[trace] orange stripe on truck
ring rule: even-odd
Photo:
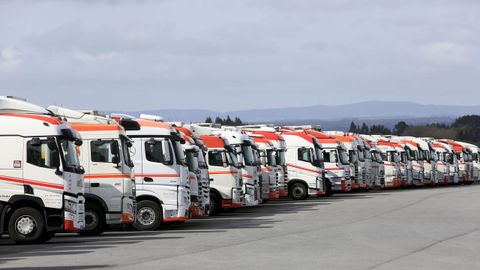
[[[316,173],[321,173],[321,171],[314,170],[298,166],[291,164],[287,164],[287,166],[303,170]]]
[[[72,128],[80,132],[85,131],[117,131],[122,130],[122,127],[117,125],[97,124],[98,125],[92,124],[72,124]]]
[[[0,181],[4,181],[14,183],[22,184],[26,184],[47,188],[63,190],[64,189],[64,185],[51,183],[42,181],[27,179],[10,177],[8,176],[0,176]]]
[[[128,174],[88,174],[83,176],[85,177],[83,178],[87,179],[98,178],[96,179],[114,178],[130,178],[130,175]]]

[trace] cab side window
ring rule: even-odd
[[[99,140],[97,141],[92,141],[91,144],[91,159],[93,162],[108,163],[113,163],[116,156],[118,158],[119,149],[118,144],[116,141],[110,140]]]
[[[209,165],[214,166],[222,166],[223,168],[223,163],[222,152],[209,152],[208,155]]]
[[[298,159],[301,161],[307,162],[311,162],[312,161],[311,154],[311,150],[308,148],[299,148],[298,151]]]
[[[58,160],[58,150],[55,146],[53,150],[51,144],[49,145],[47,140],[41,140],[35,139],[37,140],[31,140],[27,142],[27,163],[40,167],[47,168],[52,168],[50,169],[56,168],[56,163],[55,165],[53,161]]]

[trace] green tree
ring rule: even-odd
[[[352,121],[350,127],[349,132],[356,133],[358,133],[358,128],[356,124]]]
[[[394,134],[398,135],[402,135],[407,128],[408,128],[408,124],[404,121],[399,121],[401,122],[398,122],[395,126],[393,130]]]

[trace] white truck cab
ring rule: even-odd
[[[436,174],[435,161],[431,154],[431,151],[429,143],[423,139],[413,137],[409,139],[416,142],[418,146],[419,162],[423,164],[423,181],[425,185],[436,185],[437,181]]]
[[[278,179],[277,178],[278,172],[276,153],[277,155],[277,150],[269,140],[262,135],[258,134],[251,134],[247,132],[254,142],[260,154],[261,162],[261,178],[260,184],[261,196],[261,200],[264,202],[273,199],[279,199]]]
[[[0,97],[0,146],[2,150],[0,161],[0,234],[8,233],[11,239],[17,243],[35,243],[44,242],[53,237],[56,232],[65,231],[77,231],[85,227],[84,206],[85,199],[83,189],[84,182],[83,175],[84,171],[79,162],[76,147],[80,146],[82,142],[79,135],[69,125],[51,112],[41,107],[13,97]]]
[[[390,142],[382,140],[377,140],[376,147],[380,150],[382,157],[385,169],[385,183],[384,188],[396,188],[400,186],[401,176],[400,156],[394,144]]]
[[[432,145],[434,153],[436,156],[436,164],[437,180],[437,184],[443,185],[447,185],[449,184],[450,172],[450,165],[448,159],[448,153],[449,151],[447,147],[441,143],[433,142]]]
[[[286,143],[287,148],[286,157],[286,161],[288,173],[288,192],[291,199],[298,200],[303,200],[310,196],[320,196],[325,195],[326,187],[325,174],[323,162],[323,150],[317,139],[312,136],[300,131],[289,131],[281,133]]]
[[[190,205],[191,201],[189,173],[185,155],[182,145],[186,142],[172,125],[164,122],[161,117],[141,114],[139,118],[129,118],[129,116],[118,114],[113,114],[109,117],[116,119],[122,125],[124,120],[131,119],[139,124],[139,129],[131,129],[126,126],[127,134],[133,142],[131,153],[132,159],[135,165],[136,198],[137,204],[136,220],[134,226],[138,230],[154,230],[166,223],[182,223],[190,219]]]
[[[471,164],[472,168],[471,169],[471,175],[472,181],[480,181],[480,165],[479,152],[480,148],[477,146],[469,143],[459,142],[458,143],[465,147],[470,154]]]
[[[286,162],[285,158],[287,149],[285,141],[282,135],[273,127],[265,125],[253,125],[251,126],[244,126],[243,130],[249,134],[260,135],[269,141],[276,150],[275,157],[276,157],[275,164],[276,164],[278,196],[280,197],[284,197],[288,196],[288,189],[287,184],[288,180],[288,174],[286,166]],[[271,194],[270,197],[275,197],[276,199],[277,194]]]
[[[84,230],[80,231],[80,235],[98,235],[104,232],[108,225],[130,224],[134,222],[135,212],[135,184],[133,174],[133,164],[130,158],[129,149],[130,141],[122,127],[116,122],[94,111],[84,112],[54,106],[47,108],[60,116],[71,124],[73,129],[79,132],[84,143],[79,149],[80,162],[85,169],[85,216],[86,224]]]
[[[217,215],[224,210],[240,208],[244,205],[243,180],[241,173],[242,164],[238,161],[235,149],[230,145],[226,139],[220,136],[214,130],[196,125],[185,126],[197,137],[203,142],[207,149],[207,154],[208,172],[210,176],[210,215]]]
[[[187,128],[177,126],[176,128],[184,137],[186,143],[183,145],[190,174],[191,210],[192,217],[200,217],[209,215],[210,199],[210,177],[208,171],[208,166],[206,162],[206,154],[208,149],[202,141],[194,136]]]
[[[333,131],[334,132],[325,132],[334,138],[340,141],[345,147],[348,152],[349,160],[351,164],[351,171],[350,175],[351,179],[351,189],[363,189],[367,188],[367,181],[366,177],[368,170],[366,166],[366,159],[364,151],[364,146],[362,141],[361,144],[358,137],[351,134],[341,134],[337,132]]]

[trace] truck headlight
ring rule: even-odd
[[[68,200],[64,200],[64,209],[67,213],[68,212],[75,214],[77,213],[77,204],[74,202]]]

